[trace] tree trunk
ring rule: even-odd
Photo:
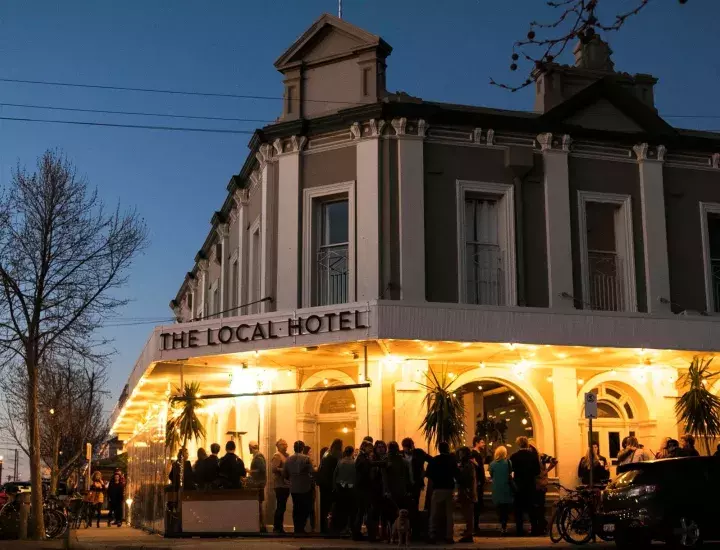
[[[186,449],[188,438],[185,438],[182,445],[180,454],[179,469],[179,484],[177,497],[177,501],[178,519],[180,528],[180,532],[182,532],[182,501],[184,482],[184,463],[186,459],[184,455],[184,452]]]
[[[26,362],[29,378],[29,423],[30,431],[29,438],[31,486],[32,490],[31,497],[31,511],[30,522],[33,528],[32,536],[33,540],[43,540],[45,536],[45,531],[43,515],[43,502],[40,441],[38,379],[38,368],[35,350],[29,350]]]
[[[56,429],[56,434],[54,434],[53,441],[51,473],[49,494],[54,496],[57,492],[57,488],[60,470],[59,465],[59,458],[60,436]]]

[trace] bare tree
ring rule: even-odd
[[[628,19],[638,14],[650,4],[652,0],[634,0],[634,4],[624,11],[618,11],[618,3],[612,0],[551,0],[546,2],[547,6],[553,8],[557,14],[555,18],[545,23],[531,20],[526,38],[514,42],[511,57],[510,71],[517,71],[520,63],[525,62],[531,64],[525,79],[516,84],[501,83],[491,78],[491,84],[515,92],[530,85],[537,74],[550,70],[554,62],[569,46],[577,41],[586,43],[594,39],[597,29],[608,32],[618,31],[624,26]],[[677,0],[681,4],[686,4],[688,0]],[[609,11],[603,11],[606,6]]]
[[[96,338],[95,333],[128,300],[118,296],[118,290],[126,283],[128,268],[147,242],[147,226],[134,210],[123,212],[118,207],[108,211],[95,190],[89,190],[86,181],[77,175],[74,167],[63,155],[48,150],[38,161],[37,172],[31,173],[18,166],[0,204],[0,351],[8,362],[19,361],[26,369],[28,383],[25,409],[32,488],[41,487],[41,444],[39,394],[41,369],[50,357],[58,360],[80,357],[93,361],[107,353],[104,348],[106,341]],[[32,492],[32,521],[35,539],[44,538],[41,490]]]

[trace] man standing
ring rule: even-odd
[[[259,449],[259,444],[255,441],[249,442],[249,448],[252,458],[250,469],[250,477],[254,488],[258,489],[258,505],[260,517],[263,518],[263,503],[265,499],[265,489],[267,481],[267,468],[266,459]],[[261,519],[260,532],[266,532],[265,521]]]
[[[204,464],[203,473],[204,477],[203,482],[207,488],[211,488],[219,476],[219,459],[218,455],[221,449],[220,445],[217,443],[212,443],[210,448],[212,453],[205,459]]]
[[[236,446],[235,442],[231,440],[227,442],[225,447],[226,453],[219,461],[219,475],[225,488],[241,488],[241,478],[247,477],[247,472],[243,461],[235,454]]]
[[[680,437],[681,451],[681,456],[700,456],[699,453],[695,447],[695,439],[693,435],[689,434],[686,434]]]
[[[334,478],[336,469],[339,462],[342,457],[343,449],[343,441],[335,438],[326,454],[322,456],[317,475],[317,481],[320,491],[320,532],[325,533],[329,532],[327,518],[333,507],[334,487]]]
[[[536,479],[541,473],[539,457],[530,447],[528,437],[521,436],[516,439],[516,443],[519,448],[510,458],[514,475],[514,480],[516,488],[515,503],[516,531],[518,536],[523,536],[523,516],[526,512],[529,516],[532,532],[537,534],[538,528],[535,505]]]
[[[372,445],[368,440],[363,440],[355,464],[356,477],[355,486],[356,516],[353,523],[352,530],[353,540],[363,540],[361,531],[365,515],[369,516],[371,500]],[[367,521],[368,540],[375,542],[377,527],[372,525],[372,521]]]
[[[435,456],[430,463],[427,470],[427,477],[431,481],[433,488],[431,500],[430,525],[430,542],[436,542],[440,537],[447,543],[453,544],[453,529],[454,525],[453,516],[453,493],[455,486],[455,481],[460,476],[456,460],[450,453],[449,444],[441,441],[438,445],[439,455]]]
[[[276,506],[273,525],[273,533],[284,533],[284,517],[290,492],[289,485],[284,477],[284,466],[288,456],[287,450],[288,446],[287,442],[283,439],[279,439],[276,443],[276,447],[277,451],[271,461],[271,470],[273,477],[273,483],[276,500]]]
[[[484,488],[486,480],[485,470],[486,456],[486,443],[484,438],[477,436],[473,437],[473,448],[470,454],[471,461],[475,467],[476,471],[477,496],[477,500],[474,505],[474,530],[476,535],[479,535],[480,520],[480,516],[483,510],[483,502]]]
[[[305,446],[303,441],[296,441],[293,446],[294,454],[286,459],[283,470],[283,477],[289,481],[290,491],[293,503],[293,513],[294,535],[305,534],[305,526],[310,512],[312,483],[312,464],[309,456],[303,454]]]

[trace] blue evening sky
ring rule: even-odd
[[[281,77],[273,68],[273,61],[325,10],[336,14],[337,0],[212,1],[192,2],[184,0],[56,1],[3,0],[0,4],[0,78],[7,78],[272,96],[282,95]],[[31,167],[46,148],[62,148],[107,202],[137,207],[149,225],[152,244],[133,267],[127,294],[133,301],[117,324],[130,322],[130,318],[164,319],[170,316],[168,306],[206,235],[212,213],[223,203],[229,178],[241,168],[247,152],[248,135],[192,133],[34,123],[0,120],[0,186],[7,184],[17,161]],[[395,49],[388,60],[388,87],[428,99],[515,109],[532,109],[531,89],[514,94],[488,85],[488,77],[512,77],[507,69],[512,41],[525,35],[528,21],[552,19],[553,11],[541,0],[344,0],[344,19],[383,37]],[[694,0],[681,7],[676,0],[656,0],[618,34],[610,35],[617,70],[650,73],[660,78],[655,97],[661,114],[720,116],[717,94],[720,57],[716,55],[720,1]],[[198,97],[58,87],[0,82],[0,103],[25,104],[273,120],[279,114],[280,102]],[[250,130],[264,123],[216,122],[47,111],[1,105],[0,116]],[[118,350],[110,374],[111,408],[152,328],[152,323],[108,328]],[[720,130],[720,118],[669,119],[679,126]],[[622,8],[636,4],[638,0],[607,0],[603,3]]]

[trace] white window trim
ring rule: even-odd
[[[239,315],[239,306],[241,305],[240,290],[239,286],[240,274],[239,249],[236,248],[230,258],[228,263],[229,267],[228,273],[229,283],[229,290],[228,301],[230,305],[227,309],[232,308],[230,313],[231,313],[235,316]],[[236,261],[238,265],[237,276],[233,281],[233,267]],[[237,303],[233,304],[234,297]]]
[[[261,217],[259,214],[251,225],[248,232],[249,241],[248,246],[248,294],[247,292],[248,303],[254,300],[255,276],[257,270],[257,274],[262,280],[262,244]],[[255,233],[259,233],[260,262],[260,266],[254,266],[255,259],[254,238]],[[249,313],[259,312],[262,304],[254,304],[247,307]],[[256,299],[262,299],[261,295]]]
[[[497,183],[465,180],[456,180],[457,249],[458,253],[458,289],[459,303],[467,304],[467,290],[465,278],[466,268],[465,239],[465,198],[467,194],[477,194],[490,195],[499,199],[499,204],[504,220],[504,225],[501,229],[502,238],[501,247],[506,254],[505,287],[504,306],[517,306],[517,277],[516,254],[514,185]]]
[[[355,284],[356,227],[355,218],[355,195],[356,181],[352,180],[314,188],[306,188],[303,193],[303,257],[302,303],[303,307],[312,307],[312,299],[313,268],[314,262],[313,236],[315,216],[314,211],[314,203],[319,199],[335,195],[346,194],[348,199],[348,223],[349,227],[348,236],[348,303],[354,302],[356,293]]]
[[[619,206],[622,226],[622,235],[619,239],[616,234],[617,241],[622,250],[617,251],[624,258],[624,286],[626,305],[625,312],[637,312],[636,274],[635,270],[633,225],[632,216],[632,201],[630,195],[603,193],[584,191],[578,190],[578,225],[580,250],[581,288],[583,304],[588,301],[589,293],[589,264],[587,242],[587,226],[586,203],[607,203]]]
[[[720,215],[720,203],[701,202],[699,202],[702,245],[704,273],[706,301],[706,312],[711,314],[716,313],[714,307],[714,295],[712,285],[712,270],[710,254],[710,248],[708,224],[708,214],[715,214]]]

